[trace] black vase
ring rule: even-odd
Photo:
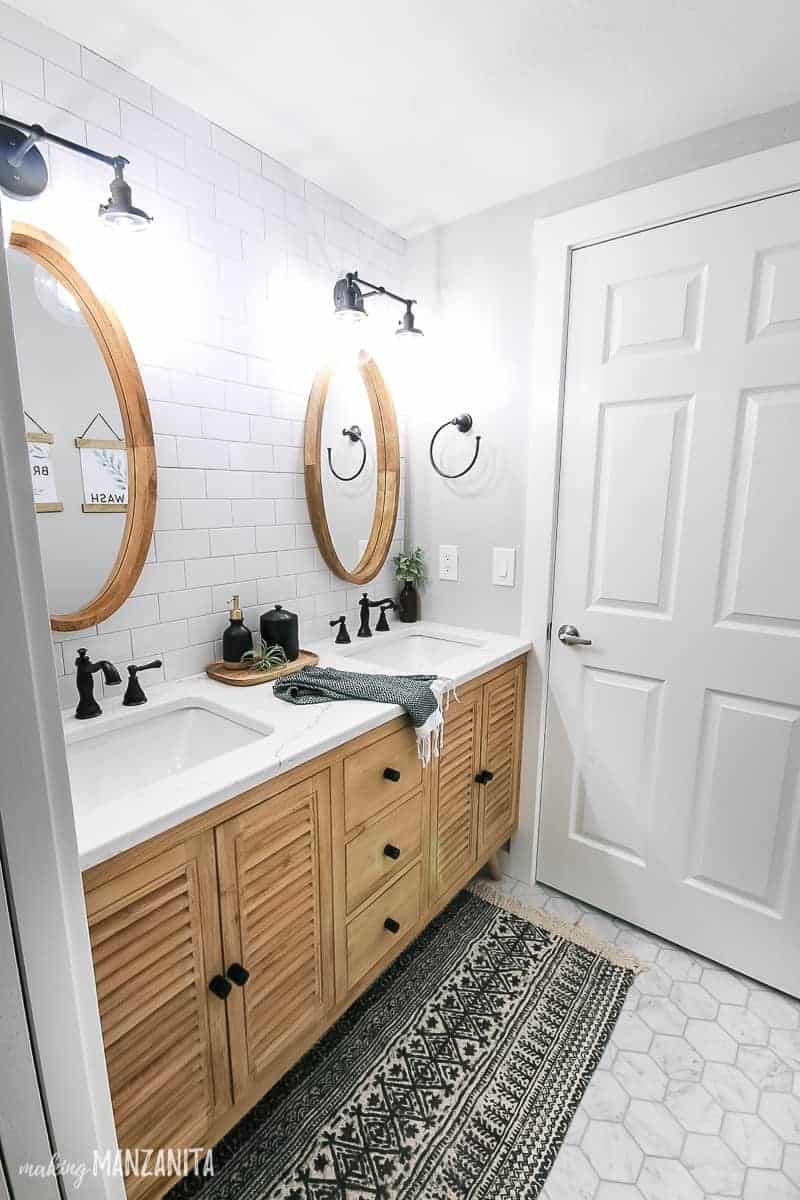
[[[400,620],[404,622],[416,622],[419,618],[419,595],[416,588],[412,582],[406,582],[401,591],[399,597],[399,610]]]

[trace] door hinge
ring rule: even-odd
[[[547,625],[546,634],[546,639],[548,642],[551,640],[552,630],[552,621],[549,621]]]

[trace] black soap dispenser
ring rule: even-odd
[[[252,649],[253,645],[253,639],[251,631],[244,625],[243,616],[238,595],[234,595],[230,615],[230,624],[224,632],[222,640],[223,656],[224,662],[230,664],[239,664],[244,653]]]

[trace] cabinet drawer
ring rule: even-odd
[[[373,815],[392,800],[420,786],[422,777],[422,769],[417,750],[416,735],[411,727],[397,731],[347,756],[344,761],[345,829],[350,830]],[[399,778],[386,777],[386,771],[398,774]]]
[[[345,857],[347,911],[351,912],[390,878],[400,873],[420,852],[422,832],[422,792],[393,807],[386,815],[364,829],[346,846]]]
[[[365,911],[351,921],[347,928],[347,961],[348,987],[352,987],[385,955],[391,951],[396,944],[419,921],[422,866],[418,864],[383,893],[373,901]],[[385,927],[387,919],[395,920],[400,927],[395,933]]]

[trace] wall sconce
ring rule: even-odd
[[[355,322],[363,320],[368,315],[364,306],[364,299],[376,295],[385,296],[406,306],[406,310],[398,324],[395,336],[423,336],[423,331],[415,327],[415,320],[412,308],[416,300],[402,297],[379,285],[360,279],[357,272],[349,272],[337,281],[334,288],[334,303],[336,316],[341,319]],[[362,288],[370,289],[363,292]]]
[[[430,462],[437,474],[446,479],[455,479],[463,477],[474,467],[480,451],[481,435],[476,435],[475,442],[475,450],[471,461],[462,471],[452,474],[445,473],[437,464],[434,457],[434,445],[438,436],[449,426],[454,426],[462,433],[467,433],[473,428],[473,420],[470,414],[462,414],[445,422],[435,431],[430,442],[429,453]]]
[[[0,113],[0,191],[13,198],[27,200],[34,199],[44,191],[48,183],[47,163],[35,143],[43,141],[50,142],[78,154],[109,165],[115,170],[110,185],[110,197],[106,204],[99,204],[98,215],[103,222],[111,226],[137,231],[145,229],[153,220],[144,210],[133,206],[131,189],[124,177],[124,169],[130,161],[122,156],[109,156],[90,148],[48,132],[41,125],[30,125]]]

